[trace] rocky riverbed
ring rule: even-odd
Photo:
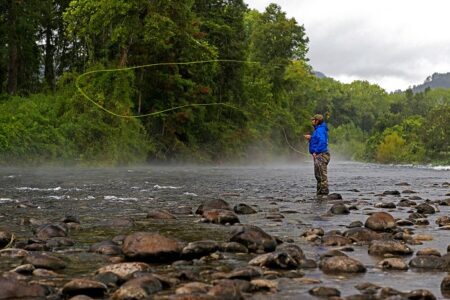
[[[339,162],[334,162],[329,167],[331,196],[319,199],[314,195],[315,184],[311,163],[285,166],[231,167],[156,167],[67,169],[63,168],[4,168],[0,172],[0,299],[318,299],[450,299],[450,172],[445,170]]]

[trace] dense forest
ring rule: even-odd
[[[333,155],[351,159],[389,163],[450,163],[450,89],[429,89],[416,93],[411,91],[388,93],[378,86],[362,81],[344,84],[330,78],[319,78],[309,64],[307,59],[309,39],[301,21],[289,18],[280,6],[271,3],[263,12],[249,9],[243,0],[26,0],[0,0],[0,163],[34,165],[46,163],[74,165],[120,165],[144,162],[220,162],[268,160],[272,157],[298,158],[301,154],[295,151],[307,152],[307,147],[301,136],[311,130],[309,117],[316,113],[324,113],[330,128],[330,141]],[[89,101],[75,86],[78,76],[91,72],[79,80],[80,87],[97,105]],[[208,106],[196,106],[191,104],[213,104]],[[150,64],[161,64],[155,66],[137,67]]]

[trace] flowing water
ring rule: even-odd
[[[337,229],[344,231],[351,221],[366,221],[368,212],[384,210],[399,218],[407,218],[410,208],[376,209],[372,205],[382,200],[397,202],[409,195],[380,197],[381,192],[389,190],[413,190],[423,199],[416,202],[443,200],[449,197],[450,170],[401,166],[392,166],[346,162],[332,162],[329,167],[330,192],[340,193],[344,200],[355,202],[359,208],[348,215],[327,216],[326,212],[331,207],[331,202],[315,199],[315,180],[311,163],[277,166],[228,166],[208,167],[186,166],[168,167],[154,166],[119,168],[7,168],[0,169],[0,230],[12,231],[18,240],[29,238],[32,234],[30,227],[23,224],[23,220],[31,218],[41,220],[58,221],[67,215],[75,215],[80,219],[81,228],[68,236],[77,242],[66,255],[69,262],[68,268],[62,272],[63,281],[76,276],[91,276],[98,267],[107,263],[105,257],[85,252],[90,244],[134,231],[157,231],[167,236],[189,241],[204,239],[227,240],[229,231],[234,227],[199,223],[197,216],[181,216],[176,220],[146,220],[146,213],[154,209],[171,209],[184,205],[190,206],[195,210],[202,201],[215,198],[224,199],[232,205],[243,203],[253,206],[258,214],[239,216],[241,223],[257,225],[269,233],[283,240],[290,239],[303,248],[307,257],[317,259],[320,254],[332,248],[314,245],[301,239],[300,234],[310,227],[322,227],[325,231]],[[344,296],[358,293],[354,286],[361,282],[370,282],[404,291],[423,288],[430,290],[437,298],[442,298],[439,286],[447,272],[422,272],[411,269],[405,272],[383,271],[373,267],[380,258],[367,255],[367,246],[354,246],[355,251],[347,254],[364,263],[368,270],[364,275],[338,276],[324,275],[319,269],[303,270],[305,276],[320,279],[324,285],[337,287]],[[415,251],[425,247],[432,247],[445,254],[450,243],[450,231],[438,230],[435,221],[438,216],[450,215],[449,206],[439,206],[440,212],[429,217],[430,226],[414,227],[416,233],[432,234],[433,240],[413,247]],[[279,280],[279,291],[275,294],[254,294],[253,299],[309,299],[308,290],[314,285],[302,285],[286,278]],[[218,262],[230,268],[246,265],[249,258],[225,254],[224,259]],[[132,227],[111,227],[107,222],[113,218],[132,218],[136,224]],[[0,271],[6,271],[20,264],[17,260],[4,260],[0,261]],[[280,212],[285,218],[280,221],[267,219],[267,215],[275,211]],[[405,182],[410,186],[396,185]]]

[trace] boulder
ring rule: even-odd
[[[90,246],[89,251],[89,252],[93,252],[106,255],[120,255],[122,254],[122,250],[120,246],[116,243],[112,241],[101,241],[103,242],[96,243]]]
[[[136,259],[141,259],[147,261],[154,261],[158,262],[163,261],[173,261],[178,259],[184,246],[184,244],[177,240],[170,238],[168,238],[156,233],[142,232],[137,232],[125,237],[122,248],[122,251],[126,258],[131,260]]]
[[[399,258],[386,258],[377,263],[376,267],[385,270],[408,270],[408,266],[403,259]]]
[[[229,210],[219,209],[207,209],[209,210],[204,210],[202,215],[204,219],[208,222],[218,224],[231,224],[240,223],[238,216],[233,212]]]
[[[0,231],[0,249],[1,249],[8,245],[12,240],[12,234],[10,232],[4,231]]]
[[[339,290],[333,287],[318,286],[318,287],[311,288],[308,292],[309,292],[309,294],[317,297],[324,298],[336,297],[340,297],[341,294]]]
[[[240,214],[253,214],[258,213],[253,208],[246,204],[241,203],[236,205],[235,205],[233,209],[235,213]]]
[[[277,245],[275,238],[268,234],[257,226],[249,225],[245,225],[237,228],[232,231],[230,239],[231,242],[237,242],[243,244],[250,251],[254,252],[258,251],[262,251],[269,252],[274,251]]]
[[[48,288],[37,284],[31,283],[24,281],[20,281],[16,279],[0,277],[0,299],[8,299],[31,298],[37,298],[44,299],[50,292]]]
[[[182,250],[182,257],[188,259],[198,258],[204,256],[208,255],[219,250],[219,246],[218,242],[210,240],[205,240],[201,241],[198,241],[192,242],[185,246]]]
[[[39,226],[36,230],[36,237],[42,240],[47,240],[51,238],[58,237],[67,237],[68,233],[68,228],[66,224],[64,223],[60,223],[56,224],[46,224]]]
[[[29,255],[25,258],[25,262],[31,264],[37,268],[42,268],[52,270],[58,270],[63,269],[66,267],[66,263],[61,259],[58,257],[49,254],[43,253],[41,254],[35,253]]]
[[[389,214],[385,212],[377,212],[373,214],[366,220],[365,224],[365,228],[366,227],[375,231],[385,231],[393,228],[396,226],[395,219]]]
[[[112,300],[145,299],[149,299],[155,293],[162,290],[162,284],[155,276],[148,274],[142,276],[132,279],[126,282],[116,291],[114,293],[111,298]]]
[[[121,280],[125,280],[134,273],[137,272],[146,272],[151,271],[151,267],[148,264],[140,262],[127,262],[125,263],[121,263],[109,265],[102,267],[96,271],[96,274],[99,274],[112,273],[118,276]]]
[[[74,279],[64,285],[62,289],[62,294],[67,297],[70,297],[78,295],[85,295],[93,297],[103,297],[107,291],[107,286],[101,282],[85,279]]]
[[[346,205],[343,203],[337,203],[333,204],[329,211],[332,214],[338,215],[343,214],[349,214],[350,212]]]
[[[446,268],[446,264],[444,259],[442,257],[434,256],[416,256],[409,262],[409,266],[413,268],[442,270]]]
[[[358,273],[365,272],[366,270],[365,266],[357,260],[346,256],[331,256],[333,257],[326,258],[322,260],[319,266],[321,270],[325,273]]]
[[[413,251],[410,247],[405,244],[398,241],[392,240],[376,240],[371,242],[369,246],[368,253],[371,255],[375,255],[382,256],[386,254],[399,255],[409,255],[413,253]]]
[[[204,202],[199,206],[195,213],[198,214],[202,215],[205,210],[217,209],[230,210],[231,210],[230,204],[225,201],[226,200],[218,199],[213,199]]]

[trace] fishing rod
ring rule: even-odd
[[[80,85],[81,79],[89,75],[100,73],[111,73],[152,67],[174,65],[190,65],[210,63],[233,63],[248,64],[261,65],[261,62],[247,61],[227,59],[215,59],[213,60],[203,60],[184,62],[167,62],[148,64],[128,67],[94,70],[86,72],[78,76],[75,81],[75,86],[80,94],[101,110],[116,117],[123,118],[138,118],[153,117],[167,112],[189,107],[221,106],[236,110],[246,114],[247,112],[240,108],[230,104],[221,102],[209,103],[194,103],[171,107],[169,108],[150,113],[135,115],[124,115],[116,113],[100,104],[87,94]],[[292,146],[287,137],[285,129],[279,124],[274,122],[266,117],[262,116],[273,125],[282,129],[286,143],[292,150],[300,154],[308,156],[308,154],[299,150]]]

